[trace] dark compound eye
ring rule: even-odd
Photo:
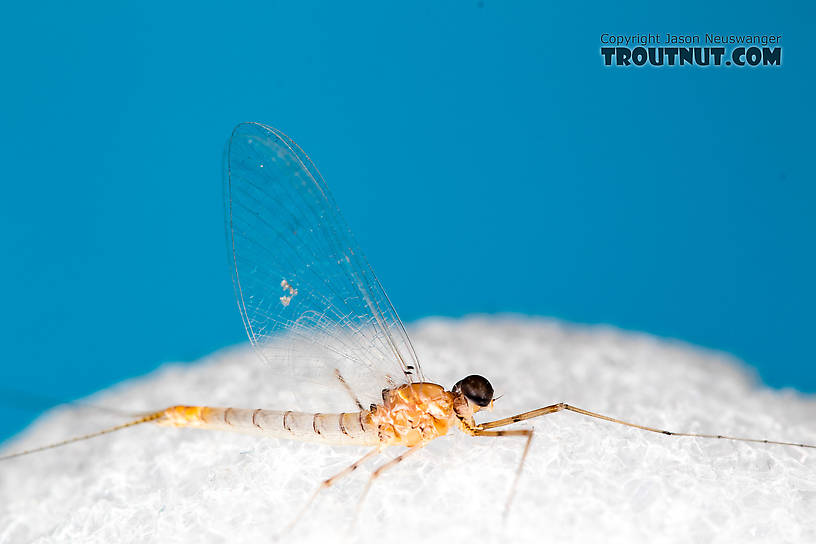
[[[485,407],[489,405],[493,397],[494,390],[492,386],[486,378],[478,375],[470,375],[456,383],[452,390],[455,393],[461,393],[472,402],[481,407]]]

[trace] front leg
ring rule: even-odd
[[[737,437],[717,434],[694,433],[670,431],[645,425],[629,422],[573,406],[562,402],[513,416],[481,424],[465,430],[471,434],[477,431],[500,427],[564,410],[590,417],[654,433],[670,436],[703,438],[710,439],[718,439],[799,447],[804,448],[816,448],[816,444],[811,444],[755,438]]]

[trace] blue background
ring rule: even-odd
[[[813,342],[816,264],[814,260],[813,83],[813,6],[743,2],[731,7],[710,4],[575,7],[478,1],[354,6],[348,3],[154,4],[76,6],[22,2],[4,6],[1,30],[0,153],[3,174],[0,225],[3,246],[2,387],[62,399],[75,398],[173,360],[190,360],[246,338],[233,299],[223,234],[220,171],[223,146],[234,123],[247,120],[266,121],[290,135],[312,156],[403,318],[508,311],[555,316],[578,322],[610,323],[732,352],[754,366],[767,385],[816,391]],[[601,33],[782,33],[782,68],[605,69],[599,50]],[[4,393],[0,438],[22,427],[49,403]]]

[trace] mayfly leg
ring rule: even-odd
[[[286,534],[293,529],[316,499],[320,492],[332,486],[340,479],[350,474],[358,468],[362,463],[381,452],[380,448],[375,448],[359,459],[338,473],[323,481],[292,521],[284,529],[279,536]]]
[[[395,458],[379,467],[372,472],[358,502],[356,511],[352,522],[351,527],[355,526],[360,511],[369,490],[375,479],[382,475],[384,471],[395,466],[412,454],[420,450],[424,446],[420,445],[409,447],[408,451],[406,451]]]
[[[669,431],[625,421],[572,406],[565,403],[559,403],[531,411],[489,422],[483,423],[470,430],[469,433],[474,436],[491,436],[495,437],[508,436],[528,436],[525,446],[504,511],[505,519],[509,511],[530,445],[533,435],[533,430],[523,430],[495,431],[489,430],[565,410],[570,411],[598,419],[668,436],[677,436],[720,439],[811,448],[816,448],[816,445],[769,440],[697,433],[686,433]]]
[[[525,446],[513,480],[509,495],[506,501],[503,513],[503,519],[507,518],[517,487],[530,446],[534,433],[533,429],[513,430],[504,430],[496,431],[484,430],[476,428],[471,431],[472,436],[493,437],[518,436],[526,436]]]
[[[359,410],[362,411],[365,409],[346,381],[343,377],[339,370],[335,368],[335,375],[338,380],[355,403]]]
[[[563,403],[559,403],[531,411],[489,422],[478,425],[476,431],[484,430],[503,426],[565,410],[591,417],[647,431],[670,436],[692,437],[729,440],[810,448],[816,448],[816,445],[752,438],[736,437],[721,435],[698,433],[674,432],[629,422],[579,408]]]

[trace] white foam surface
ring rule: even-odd
[[[816,542],[816,450],[656,435],[562,411],[528,423],[536,433],[509,517],[503,525],[501,513],[522,449],[521,438],[473,438],[457,433],[434,442],[375,482],[354,527],[350,527],[356,504],[370,470],[401,451],[388,452],[325,492],[296,529],[279,539],[284,542],[404,542],[417,538],[424,542]],[[228,433],[143,425],[70,446],[0,463],[0,542],[269,542],[289,522],[321,481],[365,454],[366,449],[323,446]],[[816,399],[790,391],[779,392],[758,386],[742,364],[725,355],[651,337],[602,327],[581,327],[542,320],[511,317],[423,321],[410,329],[428,379],[449,387],[466,374],[479,373],[490,379],[500,397],[490,418],[505,416],[561,401],[623,419],[666,429],[816,443]],[[220,352],[192,365],[175,364],[93,396],[92,403],[137,411],[159,409],[169,405],[202,403],[275,409],[326,404],[324,410],[352,411],[349,399],[337,399],[333,392],[307,389],[310,401],[298,401],[246,346]],[[49,412],[2,450],[5,454],[122,422],[119,418],[71,406]]]

